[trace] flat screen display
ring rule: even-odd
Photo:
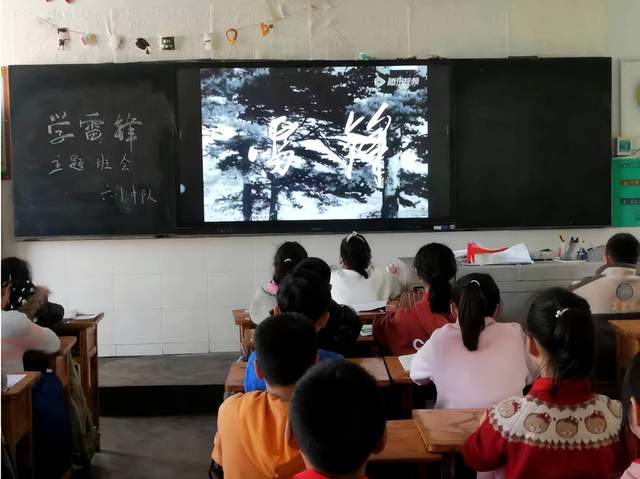
[[[363,220],[369,229],[388,228],[394,220],[401,230],[404,225],[415,229],[443,221],[451,216],[451,167],[449,158],[450,82],[448,65],[443,63],[369,64],[318,64],[308,62],[302,65],[239,65],[192,69],[182,76],[193,84],[197,73],[200,128],[199,179],[190,173],[191,181],[181,184],[182,192],[187,194],[191,224],[218,225],[253,224],[253,232],[278,230],[274,223],[312,222],[316,229],[334,230],[357,226]]]

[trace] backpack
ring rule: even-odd
[[[34,471],[34,477],[41,479],[59,479],[71,467],[71,431],[69,417],[66,410],[63,386],[59,378],[53,373],[44,372],[32,388],[33,459]]]
[[[72,458],[73,464],[82,467],[88,467],[97,448],[99,433],[93,422],[92,413],[87,404],[83,389],[81,384],[80,365],[70,357],[68,358],[69,382],[69,412],[71,424],[72,452]]]

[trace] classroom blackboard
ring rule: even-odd
[[[16,237],[23,238],[66,236],[158,235],[175,232],[175,72],[168,64],[89,65],[12,66],[9,71],[11,143]]]
[[[456,225],[459,229],[534,228],[551,227],[589,227],[610,225],[611,129],[611,58],[522,58],[518,59],[490,59],[456,60],[454,93],[455,121],[452,145],[455,165]]]

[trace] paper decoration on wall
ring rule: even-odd
[[[121,47],[123,41],[123,37],[116,35],[112,26],[113,22],[113,13],[111,9],[109,12],[109,18],[106,23],[106,27],[108,39],[107,43],[110,49],[115,50]]]
[[[360,52],[357,56],[356,54],[355,60],[366,61],[371,60],[375,59],[374,58],[365,52]]]
[[[203,35],[203,40],[202,44],[204,49],[207,50],[211,50],[213,47],[213,35],[212,33],[208,33]]]
[[[238,32],[235,28],[231,28],[227,30],[226,29],[225,36],[229,45],[235,45],[238,37]]]
[[[57,29],[58,37],[58,50],[66,50],[69,48],[70,36],[69,32],[67,28],[59,28]]]
[[[160,37],[160,46],[161,50],[169,51],[174,50],[175,50],[175,37],[171,36],[166,36],[168,37]]]
[[[135,43],[136,47],[143,51],[147,54],[150,54],[150,46],[149,42],[145,39],[141,37],[137,38]]]
[[[80,38],[81,39],[81,43],[85,46],[90,46],[95,44],[96,40],[95,34],[87,33],[86,34],[82,34]]]
[[[266,37],[274,26],[273,24],[261,23],[260,26],[260,32],[262,37]]]

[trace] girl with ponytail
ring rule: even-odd
[[[373,332],[376,343],[380,345],[386,355],[398,356],[402,355],[413,354],[419,349],[435,330],[452,321],[450,313],[451,289],[451,281],[455,277],[457,269],[456,261],[453,253],[447,246],[437,243],[430,243],[420,248],[414,259],[414,266],[418,278],[422,284],[425,292],[419,301],[411,301],[409,296],[403,295],[402,300],[395,311],[391,311],[373,323]]]
[[[288,241],[281,244],[275,252],[272,267],[272,279],[256,290],[249,309],[251,320],[256,324],[258,324],[271,315],[276,305],[276,296],[280,282],[291,273],[292,273],[297,264],[308,257],[307,252],[299,242]]]
[[[589,379],[594,359],[594,331],[590,308],[585,300],[561,288],[552,288],[539,294],[532,303],[526,321],[527,338],[526,345],[530,360],[540,377],[533,384],[527,396],[509,398],[492,408],[482,425],[464,444],[463,453],[466,464],[475,470],[484,471],[505,467],[506,477],[531,478],[574,478],[589,479],[615,477],[629,464],[619,439],[622,409],[619,402],[592,392]]]
[[[526,358],[525,339],[521,326],[517,323],[500,323],[495,321],[500,311],[500,292],[492,277],[486,274],[474,273],[463,277],[453,284],[451,298],[451,316],[457,322],[445,325],[435,331],[413,359],[410,372],[411,378],[418,384],[433,382],[437,390],[436,408],[488,408],[512,395],[521,394],[529,376]]]
[[[340,262],[341,268],[331,273],[332,298],[338,303],[352,306],[360,304],[392,299],[400,295],[402,290],[400,282],[396,275],[391,273],[385,269],[375,269],[372,265],[372,254],[370,246],[364,236],[354,231],[342,240],[340,246]]]

